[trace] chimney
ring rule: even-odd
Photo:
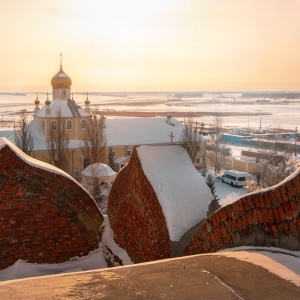
[[[167,116],[167,121],[166,121],[168,125],[172,125],[172,117],[169,113]]]

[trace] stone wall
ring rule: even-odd
[[[192,238],[190,244],[185,251],[185,255],[200,253],[214,252],[221,249],[245,245],[250,246],[271,246],[300,251],[300,218],[299,214],[300,204],[300,168],[297,171],[280,184],[271,188],[254,193],[246,195],[237,201],[220,209],[204,222],[200,228]]]
[[[102,235],[101,225],[104,218],[93,200],[86,191],[79,186],[76,182],[65,176],[51,172],[44,167],[44,169],[32,165],[17,155],[13,147],[7,145],[0,149],[0,269],[4,269],[20,259],[26,260],[31,263],[59,263],[64,262],[75,256],[87,255],[89,251],[98,248]]]
[[[126,250],[131,258],[135,263],[155,260],[170,257],[171,251],[169,236],[165,220],[160,204],[152,187],[143,171],[136,149],[134,148],[130,161],[127,166],[122,169],[118,175],[111,190],[108,203],[108,214],[111,226],[114,232],[116,243]]]

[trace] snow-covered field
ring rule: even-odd
[[[257,129],[262,125],[262,129],[272,129],[277,128],[294,130],[299,124],[300,99],[290,99],[280,98],[276,99],[259,97],[250,99],[243,97],[241,93],[223,93],[218,95],[211,93],[203,93],[203,97],[193,97],[171,98],[170,93],[130,93],[121,95],[113,94],[90,94],[88,95],[92,105],[96,105],[100,110],[133,111],[138,111],[169,112],[192,112],[231,113],[242,113],[247,115],[239,116],[223,116],[223,125],[226,127],[250,128]],[[26,109],[32,111],[34,106],[35,94],[29,94],[21,96],[3,95],[0,94],[0,116],[6,115],[22,109]],[[85,94],[75,94],[74,99],[79,105],[83,105],[86,98]],[[211,124],[214,117],[209,115],[197,119],[207,125]],[[46,94],[39,94],[40,105],[43,106],[46,99]]]

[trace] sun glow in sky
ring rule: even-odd
[[[0,0],[0,92],[24,92],[37,91],[44,92],[51,89],[50,81],[52,76],[59,71],[59,54],[63,52],[63,69],[72,78],[72,91],[196,91],[287,90],[300,91],[300,0],[154,0],[50,0]]]

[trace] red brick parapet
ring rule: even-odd
[[[5,139],[0,139],[2,148],[0,144],[0,269],[4,269],[20,259],[33,263],[59,263],[64,262],[75,256],[87,255],[89,251],[98,248],[102,235],[101,225],[103,221],[103,217],[94,201],[87,192],[66,174],[64,176],[62,171],[58,172],[51,172],[51,165],[48,171],[44,163],[32,159],[24,154],[20,154],[19,150]],[[44,167],[39,169],[39,164]],[[34,160],[34,164],[28,162]]]
[[[130,160],[127,166],[120,171],[111,190],[108,203],[108,214],[111,226],[114,232],[116,243],[126,250],[133,262],[138,263],[171,257],[171,250],[169,234],[164,216],[159,202],[155,193],[142,168],[136,149],[134,149]]]
[[[300,203],[300,168],[295,173],[290,176],[283,182],[273,187],[257,192],[245,195],[237,201],[220,209],[206,220],[191,240],[190,244],[185,251],[185,255],[213,252],[226,248],[245,245],[250,246],[274,246],[292,250],[300,250],[300,217],[299,213]]]

